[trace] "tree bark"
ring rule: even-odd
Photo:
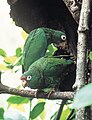
[[[68,9],[77,23],[79,23],[79,19],[81,7],[81,3],[77,2],[79,0],[63,0],[63,1],[66,5]]]
[[[66,92],[56,92],[52,93],[48,98],[48,94],[47,94],[43,92],[40,92],[38,95],[37,92],[38,91],[28,90],[20,90],[6,86],[1,83],[0,84],[0,94],[7,93],[5,94],[9,94],[18,95],[24,97],[38,98],[51,99],[53,100],[58,99],[65,99],[65,100],[69,99],[73,99],[74,95],[74,92],[68,92],[70,91]],[[36,93],[37,95],[36,97]]]
[[[19,0],[7,0],[8,4],[11,5],[12,5],[18,1]]]
[[[89,18],[90,10],[91,0],[83,0],[82,5],[80,17],[78,31],[78,39],[77,54],[77,62],[76,77],[76,81],[73,87],[77,89],[75,90],[78,91],[83,85],[84,87],[85,82],[83,81],[85,81],[85,77],[86,63],[87,55],[86,57],[87,53],[87,42],[88,38],[89,26]],[[79,109],[77,109],[76,112],[76,120],[85,120],[85,116],[84,118],[85,113],[85,109],[83,108]]]

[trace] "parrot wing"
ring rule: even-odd
[[[31,32],[30,33],[25,43],[23,51],[23,66],[25,71],[27,71],[30,65],[34,62],[40,58],[45,55],[48,45],[47,46],[47,41],[45,33],[42,28],[37,28],[39,29],[36,29]]]

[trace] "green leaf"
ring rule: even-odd
[[[8,98],[7,101],[8,102],[14,104],[24,104],[29,102],[29,99],[27,98],[22,97],[18,96],[12,96]]]
[[[28,36],[28,35],[23,29],[21,33],[21,34],[24,40],[26,40]]]
[[[16,49],[16,56],[19,57],[22,55],[22,49],[20,47]]]
[[[18,58],[14,64],[14,66],[17,66],[22,65],[22,56]]]
[[[0,120],[4,120],[4,109],[2,108],[0,108]]]
[[[0,47],[0,56],[6,57],[6,52],[2,49]]]
[[[12,64],[8,64],[10,65],[7,65],[8,70],[9,69],[13,69],[14,66]]]
[[[55,120],[58,112],[55,112],[50,118],[50,120]]]
[[[8,64],[12,64],[13,65],[17,59],[17,58],[14,54],[14,56],[5,57],[4,60],[5,63]]]
[[[31,119],[35,119],[44,109],[45,102],[41,102],[37,104],[30,113],[30,117]]]
[[[61,115],[60,120],[67,120],[67,119],[71,112],[71,109],[66,105],[65,104]]]
[[[49,44],[48,49],[52,54],[54,50],[52,45],[50,45]]]
[[[89,57],[92,62],[92,51],[90,51],[89,56]]]
[[[10,69],[4,64],[0,64],[0,71],[6,71]]]
[[[76,94],[74,98],[73,107],[73,108],[77,108],[77,109],[81,108],[92,105],[92,91],[91,93],[92,89],[92,83],[89,84],[80,89]]]
[[[48,50],[47,50],[45,55],[48,56],[54,55],[52,54],[57,50],[56,46],[55,48],[52,44],[48,46]]]

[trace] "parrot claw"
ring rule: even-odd
[[[35,98],[38,98],[38,94],[42,92],[44,92],[45,95],[47,95],[47,98],[50,98],[50,95],[55,92],[55,88],[50,89],[52,88],[49,89],[49,91],[47,87],[46,89],[37,89],[36,93],[35,94]]]
[[[42,91],[41,89],[37,89],[36,93],[35,94],[35,98],[38,98],[38,94]]]
[[[55,92],[55,88],[54,88],[49,92],[47,97],[50,98],[51,94]]]

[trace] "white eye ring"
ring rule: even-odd
[[[27,80],[31,80],[32,77],[31,76],[27,76]]]
[[[63,36],[62,34],[61,39],[65,41],[66,40],[66,36],[64,34]]]

